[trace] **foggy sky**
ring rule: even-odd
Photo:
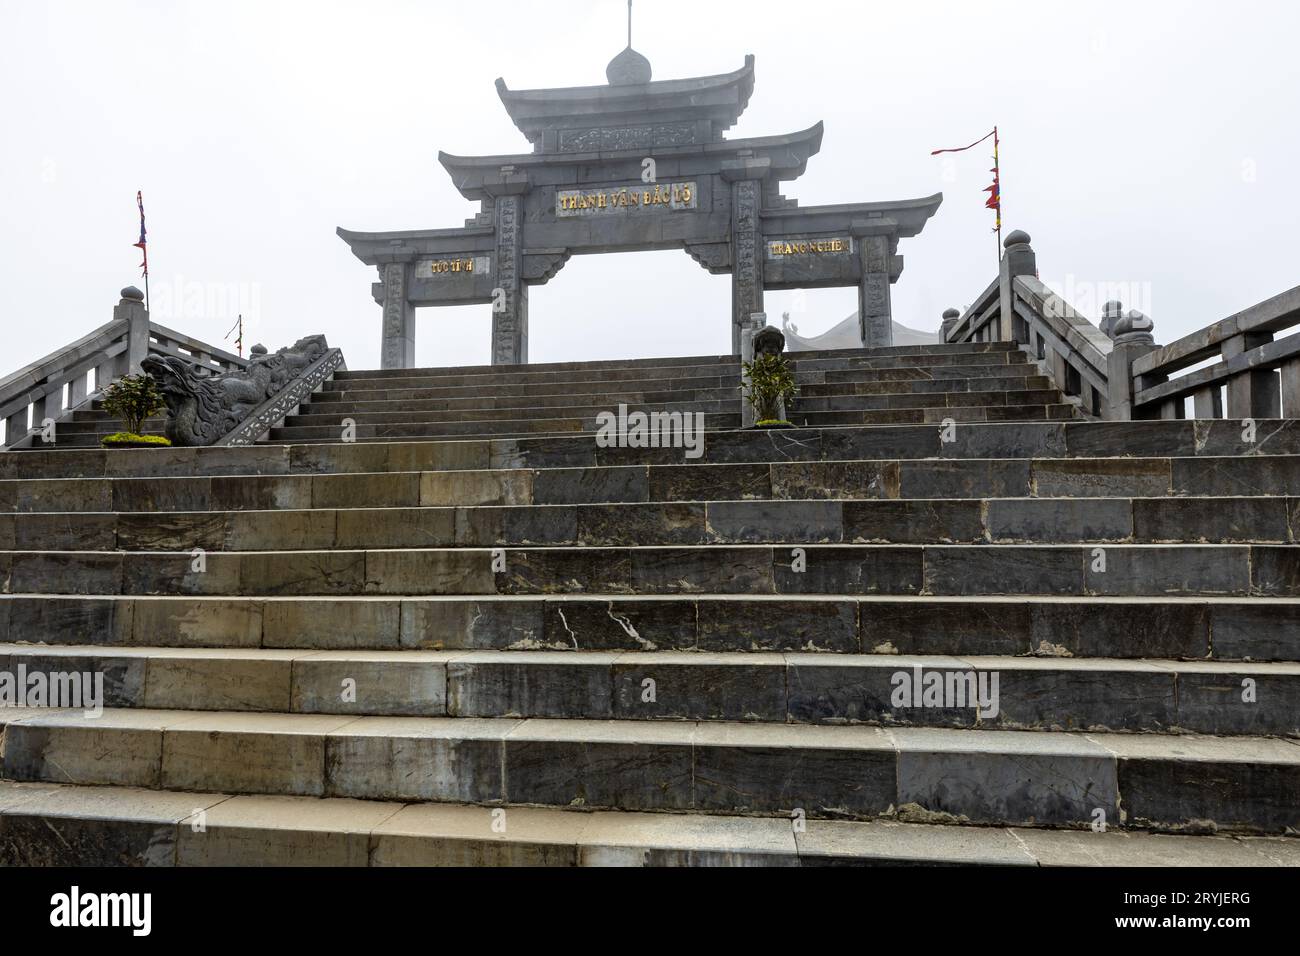
[[[139,283],[135,192],[142,188],[149,214],[153,319],[217,345],[242,309],[250,324],[246,342],[278,347],[322,331],[355,369],[377,367],[381,313],[369,295],[375,272],[357,261],[333,230],[454,228],[478,210],[458,194],[435,158],[439,149],[463,155],[530,151],[501,106],[492,82],[501,75],[513,89],[597,84],[626,39],[624,0],[295,2],[23,2],[0,0],[0,187],[3,191],[0,376],[107,323],[122,286]],[[1000,125],[1006,228],[1031,232],[1042,276],[1092,318],[1115,295],[1151,315],[1163,343],[1300,283],[1300,59],[1295,55],[1300,6],[1289,2],[1038,2],[637,0],[633,42],[663,79],[730,72],[757,55],[756,92],[731,138],[789,133],[826,121],[823,150],[783,193],[811,205],[946,195],[922,236],[901,243],[907,269],[894,289],[895,320],[918,329],[935,330],[945,307],[967,305],[996,274],[992,215],[981,207],[990,163],[983,147],[947,162],[929,150],[967,144]],[[531,289],[531,361],[722,353],[728,350],[730,278],[710,275],[681,252],[575,257],[548,285]],[[420,311],[416,362],[425,366],[487,363],[491,315],[482,306]],[[803,335],[823,331],[857,308],[854,289],[768,295],[769,316],[790,310]]]

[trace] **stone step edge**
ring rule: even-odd
[[[232,734],[244,737],[279,737],[477,740],[500,742],[612,743],[655,746],[722,747],[943,754],[1079,756],[1111,760],[1171,760],[1193,763],[1243,763],[1300,769],[1300,739],[1279,737],[1049,730],[1033,731],[970,728],[846,726],[687,719],[655,722],[619,719],[496,717],[411,717],[299,714],[258,711],[199,711],[140,708],[106,708],[93,717],[77,709],[5,707],[0,708],[0,731],[12,728],[101,732]]]
[[[293,534],[305,534],[334,550],[397,550],[443,548],[632,547],[663,535],[633,526],[621,534],[604,527],[596,540],[584,540],[584,519],[660,515],[691,508],[699,519],[698,532],[713,540],[656,544],[661,547],[851,545],[892,546],[1048,546],[1277,545],[1300,544],[1300,529],[1292,528],[1288,516],[1300,513],[1299,496],[1168,496],[1063,498],[997,497],[969,498],[769,498],[702,500],[682,499],[623,502],[536,503],[460,505],[436,504],[229,510],[45,511],[0,512],[0,540],[13,539],[14,548],[0,547],[0,552],[18,551],[16,535],[28,523],[47,535],[50,523],[84,521],[94,526],[86,534],[97,537],[113,536],[114,551],[125,553],[164,553],[157,546],[141,547],[136,539],[162,535],[211,552],[225,552],[232,533],[243,539],[231,552],[317,551],[320,547],[283,548],[276,540],[251,540],[260,522],[267,529],[260,537],[272,539],[282,533],[275,521],[304,522]],[[1247,504],[1273,507],[1286,536],[1264,537],[1254,530],[1244,535],[1207,534],[1205,528],[1191,528],[1177,538],[1138,533],[1138,517],[1157,518],[1214,505],[1228,508]],[[872,510],[914,512],[946,510],[963,520],[962,527],[895,540],[895,531],[876,539],[853,533],[846,506],[857,506],[869,515]],[[472,515],[563,516],[572,513],[572,528],[555,528],[548,536],[489,523],[480,530],[464,522]],[[411,545],[400,543],[408,534],[389,519],[423,517],[442,518],[445,528],[423,531],[426,540]],[[758,532],[759,519],[779,527],[783,515],[796,517],[814,511],[809,530]],[[712,523],[721,516],[734,521],[747,510],[755,514],[754,524],[737,531],[718,530]],[[1062,512],[1041,518],[1057,527],[1035,535],[1032,525],[1036,509]],[[1030,512],[1021,530],[996,526],[995,518],[1014,521],[1017,509]],[[675,516],[674,532],[685,531],[684,515]],[[340,528],[351,532],[354,543],[340,542]],[[362,519],[374,518],[369,530],[358,532]],[[373,530],[381,526],[391,529],[386,536]],[[83,549],[48,547],[49,552]],[[304,532],[314,518],[318,526]]]
[[[1229,867],[1298,865],[1300,842],[1282,837],[1189,836],[994,827],[956,827],[935,823],[796,821],[785,818],[495,807],[461,804],[416,804],[331,798],[251,796],[0,781],[0,833],[14,832],[9,841],[0,836],[0,865],[206,865],[249,866],[282,864],[287,858],[302,866],[462,865],[651,866],[699,863],[718,865],[785,865],[866,862],[1019,866],[1190,865]],[[61,837],[65,830],[88,838],[70,843]],[[102,856],[89,854],[88,846],[104,849]]]
[[[1011,340],[994,342],[934,343],[892,346],[882,346],[786,352],[786,356],[792,360],[819,358],[886,357],[902,354],[961,354],[1014,352],[1022,347]],[[636,368],[739,362],[739,357],[732,354],[705,354],[703,355],[663,356],[643,358],[614,358],[529,364],[520,368],[548,371],[563,371],[578,368]],[[474,365],[385,370],[381,369],[347,370],[346,375],[389,374],[399,378],[403,375],[436,372],[467,374],[494,374],[510,368],[496,365]]]
[[[463,370],[456,368],[346,371],[330,380],[335,383],[468,379],[477,380],[485,385],[509,384],[540,376],[552,376],[557,382],[585,380],[557,378],[568,374],[592,375],[604,372],[615,373],[609,381],[636,380],[616,373],[652,373],[642,377],[701,377],[700,370],[726,370],[725,374],[739,374],[741,363],[740,356],[725,356],[717,358],[703,357],[701,361],[670,364],[654,364],[654,360],[635,366],[616,366],[597,363],[571,363],[566,367],[546,367],[541,365],[485,366]],[[889,362],[898,364],[873,367],[898,368],[925,368],[974,365],[1035,365],[1027,353],[1017,349],[960,349],[938,352],[919,352],[902,349],[885,354],[800,352],[785,355],[797,373],[801,367],[816,372],[825,370],[815,367],[823,363],[855,362],[850,369],[871,368],[870,362]],[[967,358],[973,361],[944,361],[945,358]],[[985,357],[1001,357],[1004,361],[988,361]]]
[[[554,440],[591,442],[591,437],[568,434],[547,438],[533,435],[522,438],[451,436],[443,440],[415,437],[362,440],[363,449],[351,449],[337,442],[287,441],[262,443],[242,448],[177,448],[136,451],[124,450],[107,451],[98,447],[29,450],[18,454],[0,452],[0,462],[23,462],[22,468],[57,470],[66,463],[77,473],[48,479],[138,478],[150,475],[106,473],[109,460],[135,465],[165,460],[180,468],[214,457],[234,463],[248,457],[259,471],[230,471],[197,477],[259,477],[290,474],[360,474],[363,469],[321,471],[320,456],[371,460],[372,445],[384,445],[386,452],[404,454],[419,449],[435,453],[435,457],[487,461],[500,459],[520,462],[507,470],[518,470],[537,446]],[[971,422],[958,431],[974,430],[983,438],[1026,435],[1025,445],[1041,444],[1046,437],[1059,436],[1062,443],[1059,456],[996,457],[991,460],[1042,460],[1047,461],[1110,460],[1117,461],[1226,458],[1257,458],[1265,460],[1297,456],[1293,454],[1273,454],[1266,440],[1248,454],[1204,455],[1197,453],[1210,438],[1209,431],[1232,431],[1236,423],[1204,420],[1115,423],[1076,421],[1030,422]],[[1126,448],[1165,433],[1190,442],[1187,452],[1179,454],[1082,454],[1065,446],[1071,434],[1114,432],[1117,427],[1130,434]],[[877,439],[939,435],[940,424],[822,426],[777,433],[787,445],[829,439],[837,442],[863,434]],[[1260,433],[1267,435],[1292,428],[1297,420],[1275,419],[1257,422]],[[819,457],[796,459],[785,456],[786,463],[807,464],[856,460]],[[708,434],[748,438],[775,437],[772,432],[762,437],[738,428]],[[926,455],[897,460],[975,460],[953,456]],[[14,477],[15,469],[2,469],[4,480],[41,480],[45,475],[28,478]],[[429,469],[442,471],[484,470],[489,466]],[[195,477],[193,471],[167,477]],[[740,464],[746,462],[708,462],[712,464]],[[650,467],[644,462],[630,467]]]
[[[630,401],[621,397],[617,401],[564,405],[488,405],[446,409],[410,409],[410,402],[393,400],[367,403],[348,402],[302,403],[308,410],[289,417],[296,418],[335,417],[337,406],[371,404],[393,406],[389,408],[341,410],[336,414],[359,415],[383,415],[408,410],[410,414],[462,414],[466,416],[481,411],[535,413],[545,411],[547,418],[587,417],[587,412],[618,411],[618,404],[626,405],[629,411],[667,412],[696,410],[701,406],[733,406],[739,399],[738,391],[735,397],[698,399],[675,398],[669,401]],[[940,397],[965,397],[999,395],[1005,397],[1051,393],[1060,394],[1054,386],[1038,389],[982,389],[978,391],[954,390],[926,392],[905,391],[843,396],[811,396],[825,400],[866,398],[885,400],[897,398]],[[920,407],[1026,407],[1024,403],[1007,401],[1000,404],[977,401],[955,406],[949,403],[926,406],[883,406],[879,408],[846,408],[802,409],[797,398],[793,406],[795,411],[813,413],[914,409]],[[101,424],[106,420],[97,418],[92,420],[77,420],[71,424]],[[583,415],[550,415],[551,412],[576,412]],[[513,421],[540,417],[536,415],[523,415]],[[413,402],[440,402],[446,399],[426,399]],[[566,395],[557,397],[572,398],[576,396]]]
[[[1086,658],[951,654],[910,654],[904,655],[742,650],[725,652],[618,650],[462,650],[432,651],[413,649],[387,650],[336,650],[248,647],[166,647],[137,645],[69,644],[53,645],[0,641],[0,661],[14,667],[23,659],[129,659],[248,663],[309,662],[339,664],[418,664],[436,667],[455,664],[581,667],[610,667],[628,663],[644,666],[705,667],[817,667],[893,671],[912,669],[979,672],[1010,671],[1135,674],[1148,674],[1300,677],[1300,662]]]

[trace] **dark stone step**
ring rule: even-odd
[[[523,546],[608,547],[737,544],[865,544],[1255,543],[1300,544],[1290,517],[1300,514],[1300,498],[1169,498],[1142,499],[790,500],[671,503],[434,507],[406,507],[366,501],[360,508],[303,510],[224,510],[166,513],[151,509],[130,513],[0,513],[0,550],[91,551],[260,551]],[[375,475],[396,498],[445,491],[437,486],[417,490]],[[329,494],[322,479],[321,499]]]
[[[703,464],[835,464],[863,460],[1052,459],[1058,463],[1041,467],[1038,481],[1056,489],[1050,495],[1147,494],[1151,492],[1113,491],[1112,487],[1130,487],[1126,479],[1117,484],[1091,466],[1081,475],[1072,460],[1112,457],[1111,476],[1135,475],[1148,466],[1157,468],[1150,481],[1159,483],[1163,466],[1177,469],[1179,485],[1198,495],[1296,494],[1295,474],[1286,457],[1300,454],[1300,427],[1292,420],[1258,422],[1259,442],[1244,442],[1240,423],[1221,421],[978,423],[947,430],[938,425],[845,427],[783,431],[725,431],[706,434]],[[598,448],[592,436],[508,440],[391,441],[353,444],[268,444],[237,448],[117,450],[91,449],[40,450],[0,454],[0,479],[156,476],[314,474],[502,469],[550,469],[681,464],[681,450]],[[1229,475],[1219,475],[1225,457],[1244,457],[1255,463]],[[0,484],[0,511],[10,509],[3,496],[9,487]]]
[[[0,640],[60,645],[81,644],[175,647],[399,651],[404,650],[576,650],[864,653],[868,654],[1037,656],[1079,658],[1300,661],[1300,600],[1259,598],[967,597],[960,598],[671,595],[667,596],[399,597],[206,597],[42,596],[0,595]]]
[[[1300,547],[1266,545],[1115,545],[1097,546],[881,545],[503,548],[506,571],[494,571],[493,551],[472,549],[335,551],[215,552],[206,555],[203,569],[195,570],[191,553],[0,551],[0,576],[11,593],[291,596],[340,595],[642,594],[923,595],[1300,596]]]
[[[800,809],[808,818],[873,819],[913,807],[975,824],[1087,827],[1102,816],[1108,827],[1180,829],[1212,823],[1223,830],[1280,834],[1300,826],[1300,807],[1291,796],[1300,785],[1300,746],[1277,739],[823,726],[695,722],[414,719],[321,717],[289,714],[181,714],[165,711],[108,710],[96,721],[69,712],[17,717],[5,723],[4,775],[11,780],[383,800],[494,803],[660,812],[788,814]]]
[[[510,716],[572,720],[686,720],[998,730],[1166,732],[1300,737],[1300,666],[1293,664],[1076,660],[1057,658],[848,655],[793,653],[712,653],[592,651],[360,652],[112,648],[90,646],[42,647],[0,644],[0,665],[14,673],[57,675],[71,670],[105,674],[103,704],[115,708],[419,717],[493,718]],[[345,674],[365,690],[354,700],[343,700],[337,691]],[[1226,691],[1254,685],[1254,695]]]

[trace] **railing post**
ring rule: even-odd
[[[1289,360],[1280,370],[1282,410],[1283,417],[1294,419],[1300,418],[1300,358]]]
[[[141,373],[141,363],[148,354],[150,333],[148,312],[145,307],[143,292],[132,286],[122,290],[120,302],[114,310],[114,320],[125,320],[128,325],[128,348],[126,353],[125,374],[135,375]]]
[[[28,417],[29,407],[26,406],[6,417],[5,422],[5,446],[12,446],[28,434]]]
[[[1272,419],[1281,417],[1281,398],[1278,372],[1270,370],[1244,372],[1230,378],[1227,384],[1227,414],[1230,419]],[[1270,332],[1239,334],[1223,341],[1220,348],[1222,359],[1226,361],[1272,342],[1275,336]]]
[[[1123,316],[1121,303],[1112,302],[1105,305],[1106,315],[1110,320],[1107,332],[1112,338],[1114,344],[1108,359],[1107,380],[1107,420],[1130,421],[1134,416],[1134,397],[1141,383],[1134,381],[1132,366],[1137,359],[1157,349],[1153,335],[1153,322],[1137,310]]]
[[[1031,237],[1023,230],[1014,230],[1004,241],[1005,252],[1000,263],[999,278],[1000,305],[999,340],[1028,344],[1028,326],[1015,314],[1013,281],[1017,276],[1037,276],[1036,256],[1031,246]]]
[[[957,324],[961,316],[961,312],[953,307],[944,311],[942,318],[941,333],[941,341],[947,343],[950,339],[950,335],[953,329]]]

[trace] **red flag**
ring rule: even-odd
[[[141,249],[143,255],[142,268],[142,275],[148,277],[147,246],[147,234],[145,220],[145,213],[142,198],[142,191],[137,191],[137,203],[139,211],[140,221],[140,231],[138,243],[133,244],[135,247]]]
[[[966,147],[947,149],[932,150],[931,155],[938,155],[944,153],[952,153],[966,151],[984,142],[990,138],[996,136],[996,128],[991,133],[973,143]]]

